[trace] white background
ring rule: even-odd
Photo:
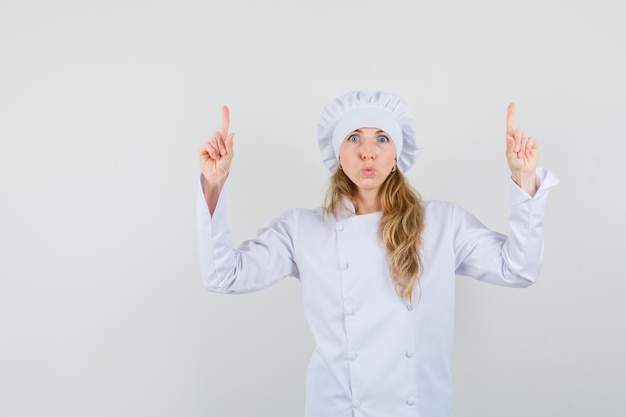
[[[64,1],[0,0],[0,416],[297,416],[303,414],[304,372],[314,344],[303,317],[299,283],[291,277],[263,293],[233,296],[209,293],[201,287],[196,248],[195,210],[199,145],[219,128],[222,104],[230,105],[237,154],[232,169],[232,223],[237,240],[253,237],[259,226],[288,207],[319,207],[329,174],[321,164],[316,143],[316,122],[324,103],[349,90],[382,90],[400,95],[413,107],[425,153],[407,176],[425,199],[455,200],[494,229],[506,232],[509,180],[503,151],[506,104],[517,103],[517,124],[537,138],[541,146],[540,164],[557,172],[562,183],[551,192],[545,227],[546,257],[539,283],[525,291],[497,287],[458,277],[454,370],[456,416],[626,416],[623,394],[626,369],[624,242],[624,122],[626,118],[626,4],[622,0],[568,1],[529,0],[521,1],[275,1]]]

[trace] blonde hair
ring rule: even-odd
[[[424,211],[419,193],[410,185],[400,171],[396,169],[387,178],[383,183],[379,191],[379,196],[382,208],[382,215],[379,226],[379,235],[384,243],[389,260],[389,271],[397,294],[412,303],[414,289],[416,284],[421,291],[420,279],[423,272],[423,263],[421,255],[422,241],[422,235],[424,227]],[[345,197],[356,206],[357,187],[342,170],[338,169],[330,179],[330,184],[325,197],[325,209],[327,214],[337,219],[341,210],[348,210],[344,202]]]

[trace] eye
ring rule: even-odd
[[[357,142],[359,141],[359,137],[356,135],[351,135],[347,138],[348,142]]]
[[[390,140],[387,136],[382,135],[378,137],[378,141],[382,143],[386,143],[391,141]]]

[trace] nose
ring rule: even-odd
[[[373,159],[375,154],[374,146],[373,145],[371,141],[367,140],[365,140],[362,146],[361,153],[361,158],[365,160],[366,159]]]

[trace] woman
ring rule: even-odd
[[[203,281],[208,290],[227,293],[256,291],[291,275],[301,280],[305,316],[317,343],[307,371],[305,415],[310,417],[373,416],[453,416],[450,371],[453,332],[455,275],[468,275],[490,283],[524,288],[537,280],[543,256],[542,225],[548,189],[559,182],[553,173],[537,167],[538,143],[514,125],[514,106],[509,106],[506,127],[506,156],[511,172],[510,237],[489,230],[455,203],[422,201],[402,175],[412,166],[422,149],[415,141],[415,123],[409,107],[401,98],[382,92],[350,92],[326,104],[318,123],[318,141],[324,163],[333,174],[324,209],[290,209],[260,229],[257,239],[246,242],[236,249],[227,222],[229,182],[228,174],[233,155],[233,133],[229,133],[229,112],[224,106],[222,128],[199,149],[202,174],[198,203],[199,251]]]

